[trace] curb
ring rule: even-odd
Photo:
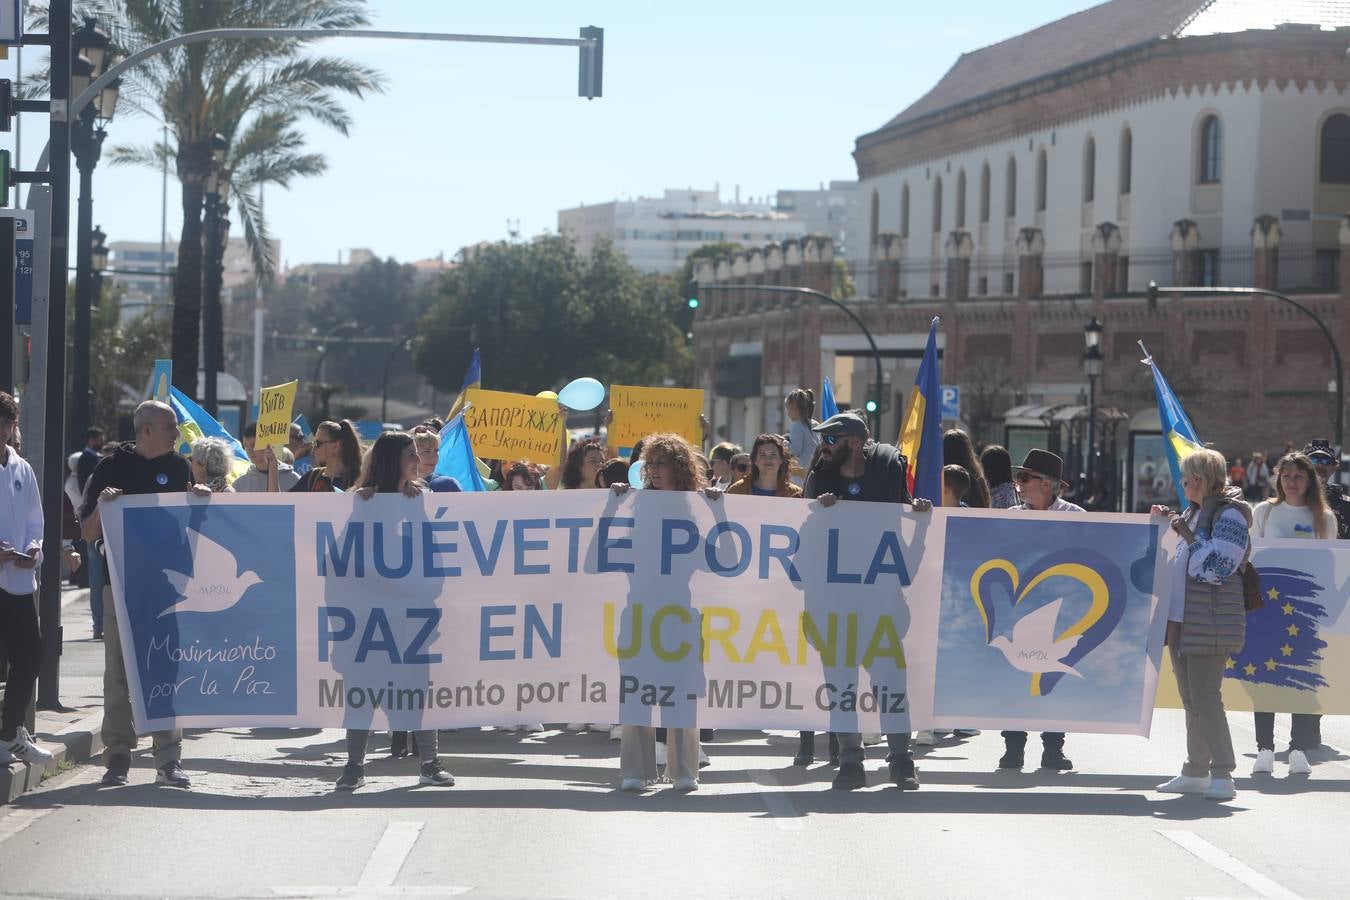
[[[4,768],[0,768],[0,806],[8,804],[24,794],[37,788],[44,779],[74,765],[84,763],[102,752],[104,747],[101,737],[102,713],[100,712],[73,723],[54,736],[54,741],[40,741],[40,745],[53,753],[53,759],[42,767],[30,766],[17,761]]]

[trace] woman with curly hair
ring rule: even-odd
[[[502,467],[501,490],[511,491],[532,490],[542,489],[542,479],[539,467],[533,463],[525,460],[521,460],[508,464],[503,463]]]
[[[561,489],[576,489],[597,487],[596,476],[606,463],[606,456],[598,438],[589,438],[578,442],[569,450],[562,468]]]
[[[212,437],[203,437],[193,441],[189,458],[195,482],[209,487],[212,493],[234,492],[227,479],[230,472],[233,453],[229,445],[223,439]]]
[[[678,434],[661,433],[650,436],[644,440],[641,459],[643,484],[647,490],[666,491],[701,491],[711,499],[720,498],[722,491],[708,487],[694,449]],[[621,732],[621,790],[637,792],[656,780],[660,758],[657,741],[658,728],[650,726],[623,725]],[[701,751],[699,741],[701,735],[695,723],[683,728],[666,728],[667,772],[676,791],[685,792],[697,790]],[[630,489],[628,484],[614,484],[611,489],[618,495]]]

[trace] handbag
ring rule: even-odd
[[[1239,568],[1239,573],[1242,581],[1244,604],[1245,611],[1249,614],[1264,608],[1265,600],[1261,587],[1259,570],[1247,560]]]

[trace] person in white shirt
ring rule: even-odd
[[[1326,505],[1325,496],[1312,460],[1303,453],[1295,452],[1284,456],[1276,466],[1276,497],[1256,505],[1254,512],[1253,537],[1330,540],[1337,537],[1338,525],[1335,515]],[[1310,775],[1311,766],[1306,753],[1320,747],[1320,715],[1293,712],[1288,762],[1290,775]],[[1258,711],[1254,713],[1258,753],[1251,774],[1272,774],[1274,770],[1274,711]]]
[[[41,558],[44,521],[37,481],[32,468],[10,444],[18,428],[19,408],[14,396],[0,391],[0,640],[9,661],[3,707],[0,711],[0,765],[18,759],[30,765],[47,763],[53,755],[35,744],[23,724],[34,690],[42,659],[40,631],[33,596],[36,589],[35,571]]]

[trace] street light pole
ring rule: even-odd
[[[1087,459],[1086,464],[1087,496],[1095,496],[1095,428],[1096,406],[1096,382],[1101,372],[1103,357],[1100,345],[1103,326],[1095,316],[1084,328],[1085,350],[1083,358],[1084,371],[1089,383],[1088,419],[1087,424]]]
[[[1332,355],[1335,373],[1336,414],[1335,419],[1335,445],[1338,449],[1343,447],[1345,413],[1344,374],[1342,360],[1337,343],[1326,323],[1310,309],[1287,296],[1267,289],[1242,287],[1161,287],[1151,280],[1148,289],[1149,304],[1155,304],[1159,296],[1213,295],[1224,296],[1266,296],[1287,303],[1312,320],[1326,339]]]
[[[391,364],[400,351],[407,349],[411,344],[411,338],[404,338],[395,344],[385,361],[382,382],[381,423],[387,422],[388,383]]]
[[[206,183],[204,195],[205,257],[202,268],[203,313],[202,317],[203,339],[202,343],[204,379],[203,405],[211,416],[218,417],[218,375],[223,365],[223,317],[221,306],[222,273],[220,269],[223,256],[222,220],[226,214],[221,203],[227,203],[230,172],[223,167],[228,144],[222,135],[217,134],[212,137],[211,148],[212,167]]]
[[[883,390],[883,369],[881,353],[870,330],[860,317],[845,304],[828,294],[809,288],[792,286],[719,284],[698,284],[699,290],[742,290],[810,296],[828,303],[844,312],[859,328],[870,346],[875,366],[875,395],[878,405],[871,415],[872,422],[871,426],[874,436],[879,432],[881,413],[880,408],[881,394]]]

